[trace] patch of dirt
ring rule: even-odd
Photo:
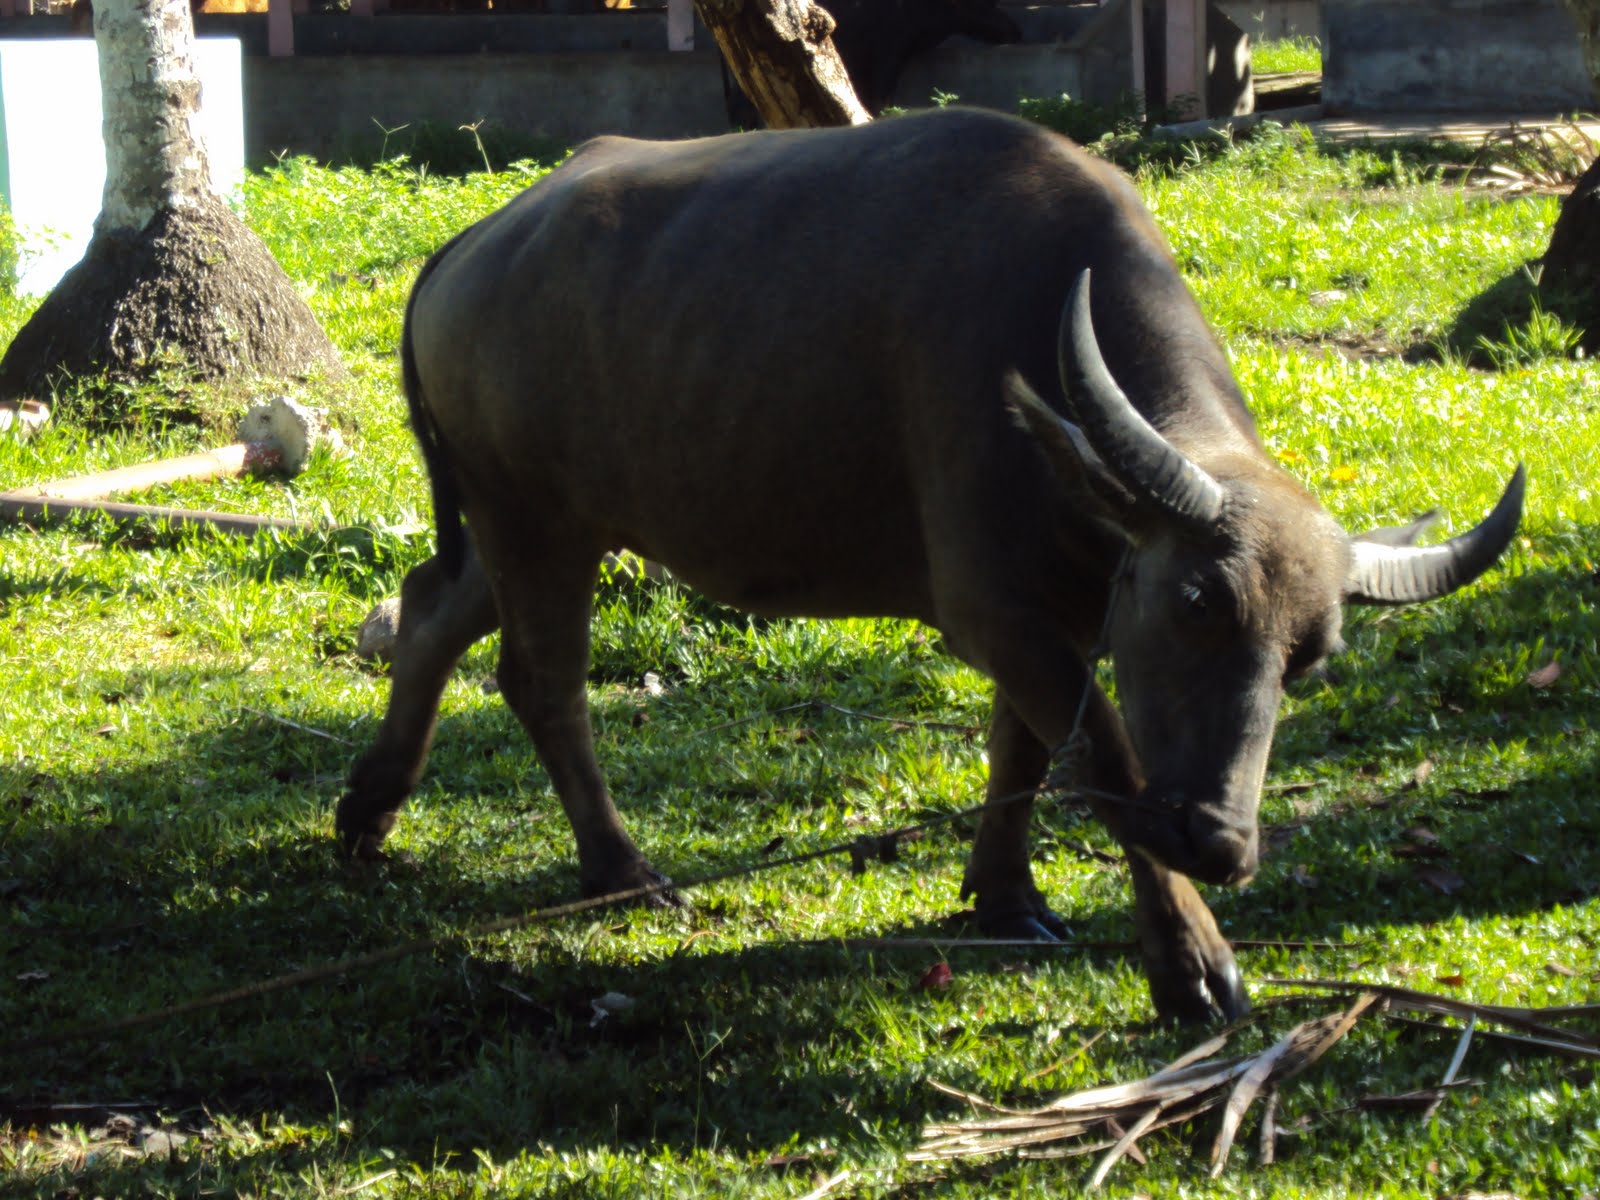
[[[1278,335],[1271,339],[1274,345],[1284,348],[1305,349],[1320,349],[1356,361],[1371,361],[1397,359],[1409,363],[1432,362],[1440,356],[1437,347],[1414,331],[1410,340],[1401,342],[1385,331],[1337,331],[1332,333]]]

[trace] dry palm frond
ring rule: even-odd
[[[1328,992],[1370,992],[1384,999],[1389,1011],[1426,1013],[1503,1026],[1525,1035],[1514,1039],[1505,1034],[1497,1035],[1503,1040],[1582,1058],[1600,1059],[1600,1036],[1564,1027],[1559,1023],[1586,1020],[1600,1024],[1600,1004],[1544,1007],[1523,1007],[1480,1004],[1447,996],[1402,987],[1335,980],[1265,978],[1260,983],[1279,987]]]
[[[1600,1018],[1600,1005],[1537,1009],[1482,1005],[1404,988],[1337,981],[1264,980],[1279,987],[1357,994],[1349,1007],[1299,1023],[1269,1047],[1255,1054],[1216,1059],[1228,1036],[1215,1036],[1146,1078],[1071,1093],[1038,1108],[1013,1109],[935,1081],[932,1087],[971,1106],[979,1115],[967,1120],[930,1123],[924,1130],[922,1144],[906,1158],[924,1162],[1011,1153],[1023,1158],[1055,1158],[1104,1153],[1088,1183],[1095,1188],[1124,1156],[1138,1156],[1137,1142],[1150,1132],[1220,1110],[1220,1125],[1211,1153],[1211,1176],[1221,1174],[1251,1104],[1264,1095],[1260,1151],[1264,1162],[1271,1159],[1276,1137],[1277,1087],[1308,1069],[1370,1012],[1410,1012],[1457,1018],[1466,1023],[1460,1027],[1402,1017],[1398,1019],[1457,1035],[1456,1049],[1440,1084],[1397,1097],[1369,1098],[1430,1115],[1448,1089],[1462,1085],[1456,1077],[1475,1034],[1537,1051],[1600,1060],[1600,1037],[1563,1027],[1562,1022]],[[1484,1034],[1479,1024],[1494,1024],[1516,1030],[1516,1034]]]
[[[1574,119],[1560,125],[1525,127],[1513,122],[1509,129],[1485,136],[1469,172],[1481,185],[1519,190],[1535,187],[1562,188],[1575,182],[1600,151],[1600,140]]]
[[[1011,1110],[942,1084],[933,1085],[988,1115],[962,1122],[929,1124],[921,1147],[907,1156],[915,1162],[1011,1152],[1023,1157],[1062,1157],[1106,1151],[1089,1182],[1096,1187],[1120,1159],[1134,1152],[1139,1138],[1156,1129],[1189,1120],[1223,1106],[1223,1127],[1213,1151],[1214,1174],[1225,1166],[1236,1131],[1251,1103],[1262,1091],[1303,1071],[1346,1033],[1377,997],[1363,994],[1347,1011],[1302,1022],[1268,1049],[1257,1054],[1218,1059],[1213,1057],[1226,1043],[1226,1036],[1214,1037],[1147,1078],[1070,1094],[1034,1110]]]

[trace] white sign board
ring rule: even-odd
[[[92,38],[0,39],[0,195],[19,229],[22,253],[17,292],[43,296],[84,255],[101,205],[105,171],[98,62]],[[196,40],[196,68],[201,84],[201,108],[197,124],[206,146],[213,188],[224,197],[233,196],[243,178],[243,114],[240,42],[232,38],[205,38]]]

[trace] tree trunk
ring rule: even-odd
[[[1564,201],[1544,257],[1539,289],[1549,297],[1548,307],[1587,332],[1583,344],[1591,351],[1600,350],[1600,158],[1596,158],[1580,179],[1574,190]]]
[[[731,72],[770,129],[861,124],[872,120],[854,91],[830,37],[835,23],[827,11],[808,0],[695,0],[699,15],[716,39]]]
[[[0,400],[41,395],[65,379],[103,375],[136,382],[162,366],[211,382],[245,373],[278,377],[344,373],[336,353],[302,297],[262,243],[212,191],[204,147],[193,126],[201,95],[193,60],[193,29],[188,0],[96,0],[94,20],[101,79],[107,173],[101,212],[83,260],[68,271],[13,341],[0,364]]]

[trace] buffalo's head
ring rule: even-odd
[[[1192,434],[1198,449],[1182,452],[1132,406],[1103,361],[1090,318],[1088,272],[1082,273],[1062,318],[1058,359],[1072,421],[1055,412],[1017,378],[1012,388],[1014,406],[1055,467],[1101,523],[1117,530],[1128,546],[1106,626],[1121,708],[1146,781],[1115,831],[1126,844],[1202,882],[1235,883],[1251,877],[1258,863],[1258,800],[1285,681],[1308,672],[1339,644],[1342,604],[1403,604],[1438,598],[1468,583],[1489,567],[1510,542],[1520,517],[1524,476],[1519,466],[1492,513],[1474,529],[1436,546],[1412,545],[1424,523],[1355,537],[1346,534],[1312,497],[1249,438],[1228,431]]]

